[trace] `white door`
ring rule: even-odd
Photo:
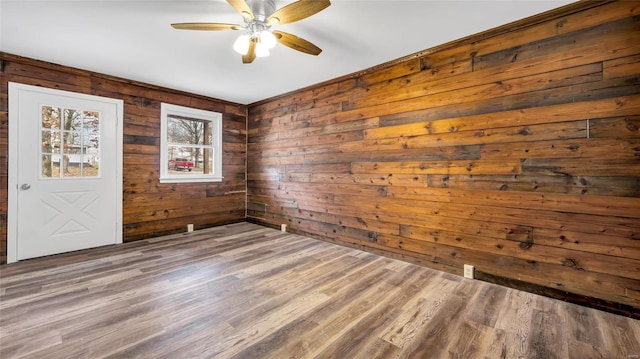
[[[7,262],[123,242],[122,241],[122,125],[123,103],[118,100],[13,83],[9,83],[9,197]]]

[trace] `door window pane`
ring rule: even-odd
[[[49,154],[43,154],[42,157],[42,174],[41,172],[42,177],[50,178],[55,176],[58,171],[57,167],[53,164],[52,160],[52,156]]]
[[[46,106],[42,106],[42,128],[53,129],[59,129],[60,127],[59,121],[60,121],[59,115],[60,113],[60,109],[56,107]]]
[[[99,169],[100,119],[99,112],[65,108],[60,108],[52,106],[42,106],[41,153],[42,178],[61,178],[96,177],[100,175]]]

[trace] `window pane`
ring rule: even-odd
[[[41,138],[42,143],[42,147],[41,151],[43,154],[46,153],[51,153],[53,152],[52,139],[52,133],[51,131],[43,130],[42,133],[42,140]]]
[[[214,158],[213,153],[214,153],[212,148],[207,148],[209,149],[204,149],[202,150],[201,165],[202,173],[205,174],[213,174],[214,172],[213,160]]]
[[[172,116],[168,116],[167,121],[167,139],[169,143],[177,143],[197,145],[205,144],[205,127],[210,133],[210,122],[208,121],[201,120],[183,117]]]
[[[60,109],[49,106],[42,106],[42,128],[55,129],[60,129]]]
[[[74,109],[69,109],[65,108],[63,111],[63,121],[64,121],[63,125],[65,130],[80,130],[82,125],[82,112],[78,110]]]
[[[82,151],[81,142],[81,133],[74,131],[63,131],[62,134],[63,138],[62,159],[62,163],[61,168],[63,177],[80,177],[81,175]],[[72,113],[65,109],[67,115],[72,116]],[[69,117],[70,121],[66,124],[72,124],[73,120]]]
[[[64,144],[63,149],[63,153],[74,154],[80,152],[81,140],[81,133],[74,131],[62,131]]]
[[[213,143],[213,135],[212,130],[213,126],[212,122],[208,121],[204,123],[204,137],[203,135],[204,141],[204,145],[212,145]]]
[[[96,177],[100,175],[99,170],[100,148],[100,114],[97,112],[85,111],[83,119],[82,144],[83,145],[82,149],[83,159],[82,166],[83,170],[82,175],[85,177]]]
[[[54,164],[52,160],[52,156],[50,155],[42,155],[42,177],[46,177],[49,178],[59,176],[59,172]]]
[[[51,132],[51,140],[52,150],[51,152],[55,154],[59,154],[61,151],[61,131],[57,130]]]
[[[91,114],[91,116],[85,116],[83,123],[83,145],[94,150],[90,151],[88,149],[87,153],[92,152],[98,153],[97,152],[99,149],[100,136],[100,132],[99,113],[85,112],[85,114]]]
[[[168,146],[168,154],[169,162],[168,164],[169,174],[187,174],[191,173],[194,169],[195,165],[195,159],[193,154],[195,153],[195,149],[193,148],[177,146]]]
[[[95,177],[99,176],[99,165],[98,161],[99,157],[95,153],[91,152],[96,148],[85,146],[83,146],[82,151],[82,162],[78,165],[82,169],[81,174],[82,177]]]
[[[169,161],[172,161],[178,158],[184,157],[184,154],[181,147],[175,146],[168,146],[168,157]],[[186,155],[189,156],[188,152]]]
[[[194,158],[194,173],[201,174],[212,174],[211,157],[212,149],[210,148],[207,149],[203,148],[193,148]]]
[[[64,177],[82,177],[81,168],[79,165],[68,163],[70,162],[64,162],[63,171],[64,169],[63,176]]]
[[[213,148],[192,147],[168,146],[168,158],[170,159],[168,164],[169,174],[186,174],[190,173],[197,174],[213,174],[214,170],[213,163]]]

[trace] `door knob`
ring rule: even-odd
[[[31,188],[30,184],[26,183],[22,184],[20,188],[23,190],[27,190]]]

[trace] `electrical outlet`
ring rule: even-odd
[[[194,230],[194,225],[192,224],[188,224],[187,227],[187,232],[193,232]]]
[[[281,230],[282,232],[286,232],[287,230],[287,225],[285,224],[281,224]]]
[[[466,264],[464,264],[464,276],[465,278],[474,279],[474,266]]]

